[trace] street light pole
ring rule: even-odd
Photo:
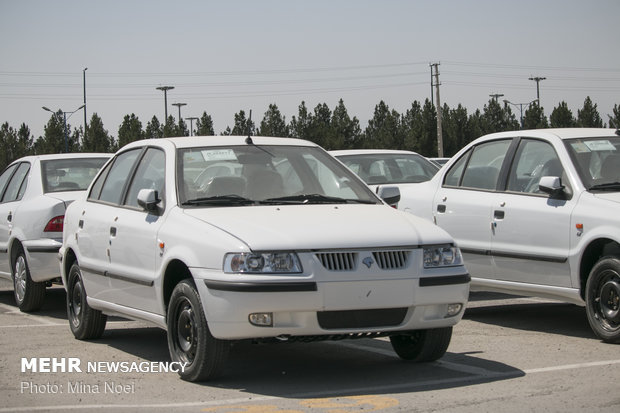
[[[178,119],[179,123],[180,123],[182,119],[181,116],[181,107],[187,105],[186,103],[174,103],[171,105],[179,107],[178,108],[178,114],[179,112]]]
[[[170,90],[174,89],[174,86],[162,86],[155,88],[158,90],[160,90],[164,92],[164,99],[165,113],[164,126],[167,122],[168,115],[167,110],[167,91]]]
[[[64,128],[65,153],[68,153],[68,138],[67,125],[67,121],[68,117],[65,115],[69,114],[69,117],[74,113],[80,110],[86,106],[84,104],[73,111],[69,112],[66,112],[61,109],[57,110],[63,114]],[[54,113],[56,113],[55,112],[48,108],[44,106],[43,105],[42,109],[49,112]]]
[[[197,117],[187,117],[186,119],[190,121],[190,136],[193,136],[193,121],[200,119]]]

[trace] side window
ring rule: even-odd
[[[18,166],[20,164],[13,164],[4,171],[0,177],[0,197],[2,197],[2,193],[3,194],[9,180]]]
[[[460,184],[464,168],[471,154],[472,150],[469,151],[462,155],[460,159],[453,165],[447,173],[444,179],[444,186],[459,186]]]
[[[27,182],[26,178],[30,169],[30,164],[26,162],[22,162],[18,167],[9,182],[1,202],[9,202],[13,201],[20,200],[24,193],[26,188]]]
[[[165,158],[164,151],[153,148],[149,148],[141,159],[129,189],[127,197],[125,201],[125,205],[138,207],[137,196],[141,189],[154,189],[158,191],[159,199],[164,199]]]
[[[120,154],[116,157],[106,177],[98,197],[100,201],[108,202],[120,205],[123,189],[133,166],[137,158],[141,151],[141,149],[135,149]]]
[[[460,186],[464,187],[487,190],[495,190],[497,185],[500,169],[512,140],[503,140],[484,143],[475,147],[463,174]]]
[[[563,168],[559,159],[552,145],[546,142],[532,139],[523,139],[520,143],[510,172],[507,190],[515,192],[534,193],[540,193],[538,186],[541,177],[546,176],[553,176],[562,177],[563,172]]]

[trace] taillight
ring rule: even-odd
[[[64,216],[56,216],[49,221],[45,227],[44,232],[62,232],[63,230],[64,220]]]

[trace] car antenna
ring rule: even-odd
[[[248,125],[248,132],[247,130],[248,135],[245,141],[245,143],[249,145],[253,144],[253,142],[251,136],[251,120],[252,112],[251,108],[249,112]]]

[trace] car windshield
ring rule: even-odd
[[[50,160],[41,161],[41,168],[43,188],[45,193],[68,191],[86,190],[101,167],[108,159],[104,157],[102,158],[73,158]]]
[[[602,138],[584,138],[567,140],[565,144],[569,152],[584,185],[588,190],[595,191],[620,191],[620,137],[606,137]]]
[[[410,154],[369,153],[367,154],[345,155],[339,155],[338,158],[369,185],[388,184],[415,183],[424,182],[430,180],[435,174],[439,168],[422,156],[414,153]]]
[[[339,163],[320,148],[299,146],[250,145],[223,147],[204,147],[178,149],[178,183],[180,204],[187,206],[234,206],[276,204],[361,203],[375,204],[380,202],[370,189],[357,179],[353,173]]]

